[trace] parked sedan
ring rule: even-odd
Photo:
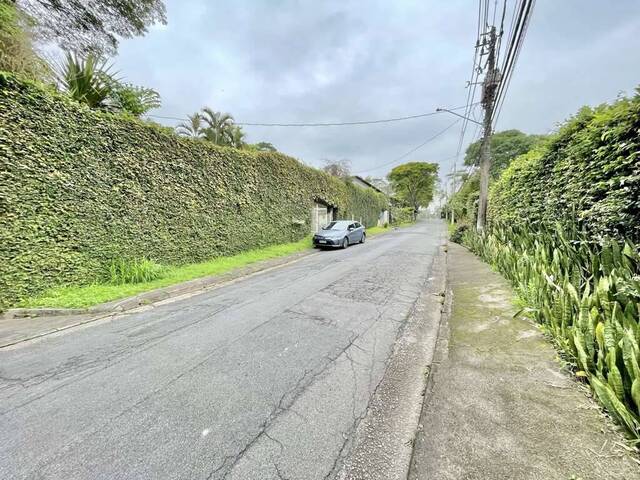
[[[366,234],[365,227],[358,222],[346,220],[333,221],[316,233],[313,238],[313,245],[316,247],[333,247],[346,248],[351,244],[360,243],[364,243],[366,239]]]

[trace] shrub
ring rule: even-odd
[[[469,228],[469,225],[466,223],[459,223],[454,226],[453,230],[450,235],[450,241],[457,243],[462,244],[463,242],[464,235]]]

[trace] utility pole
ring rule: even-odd
[[[453,168],[452,187],[452,201],[455,197],[456,193],[456,186],[457,164],[457,156],[454,162]],[[451,208],[451,223],[454,224],[455,222],[455,209],[454,211],[453,205],[450,204]]]
[[[487,213],[489,174],[490,176],[491,159],[490,144],[492,132],[492,124],[496,89],[500,80],[500,73],[495,64],[496,31],[495,27],[492,27],[488,33],[488,42],[486,42],[488,49],[487,72],[483,82],[481,102],[484,110],[483,135],[480,151],[480,189],[477,222],[477,231],[482,232],[485,226]]]

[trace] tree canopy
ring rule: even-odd
[[[127,38],[143,35],[148,31],[148,27],[157,23],[166,24],[166,10],[162,0],[10,0],[35,21],[37,30],[44,39],[57,43],[64,51],[86,52],[90,51],[102,54],[114,54],[118,46],[118,37]]]
[[[392,186],[396,197],[404,201],[412,207],[416,213],[420,206],[426,207],[432,201],[434,194],[437,179],[438,165],[434,163],[420,162],[410,162],[396,167],[389,173],[388,178]]]
[[[508,166],[514,158],[529,151],[535,145],[545,138],[545,135],[529,135],[515,129],[513,130],[507,130],[493,134],[491,140],[491,155],[492,159],[491,168],[491,177],[496,178],[500,172]],[[466,151],[464,162],[466,166],[478,166],[479,162],[481,141],[479,140],[470,144]]]
[[[324,159],[324,164],[322,168],[323,171],[333,176],[341,178],[345,178],[350,176],[351,166],[351,162],[347,159],[336,160]]]

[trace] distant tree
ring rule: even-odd
[[[323,159],[324,165],[322,168],[323,171],[333,176],[341,178],[345,178],[350,176],[351,167],[351,163],[348,159],[337,160]]]
[[[221,112],[217,112],[209,107],[204,107],[201,114],[202,120],[205,125],[204,134],[204,138],[218,145],[229,146],[233,143],[232,138],[235,126],[233,117],[230,114]]]
[[[251,148],[258,151],[269,152],[277,152],[277,150],[274,145],[268,142],[258,142],[258,143],[250,145],[250,149]]]
[[[118,37],[129,38],[146,34],[149,26],[157,23],[166,24],[166,10],[162,0],[10,0],[36,21],[38,30],[45,39],[56,43],[63,49],[67,51],[114,54],[118,46]]]
[[[545,138],[545,135],[529,135],[517,130],[506,130],[492,135],[491,140],[491,176],[495,178],[509,165],[514,158],[529,151],[534,146]],[[477,141],[469,145],[466,151],[464,163],[468,166],[479,166],[480,149],[481,141]]]
[[[242,130],[242,128],[234,124],[229,131],[227,136],[228,146],[236,148],[243,148],[246,144],[244,141],[245,134]]]
[[[205,127],[203,122],[202,117],[199,113],[196,113],[187,117],[188,120],[179,124],[176,128],[176,132],[180,135],[185,136],[196,138],[200,138],[204,136]]]
[[[364,179],[389,196],[392,194],[392,188],[390,184],[386,179],[382,178],[377,178],[369,176]]]
[[[434,163],[418,162],[410,162],[396,167],[389,173],[388,177],[396,197],[404,201],[413,208],[415,215],[421,206],[425,207],[429,205],[433,198],[437,181],[438,165]]]

